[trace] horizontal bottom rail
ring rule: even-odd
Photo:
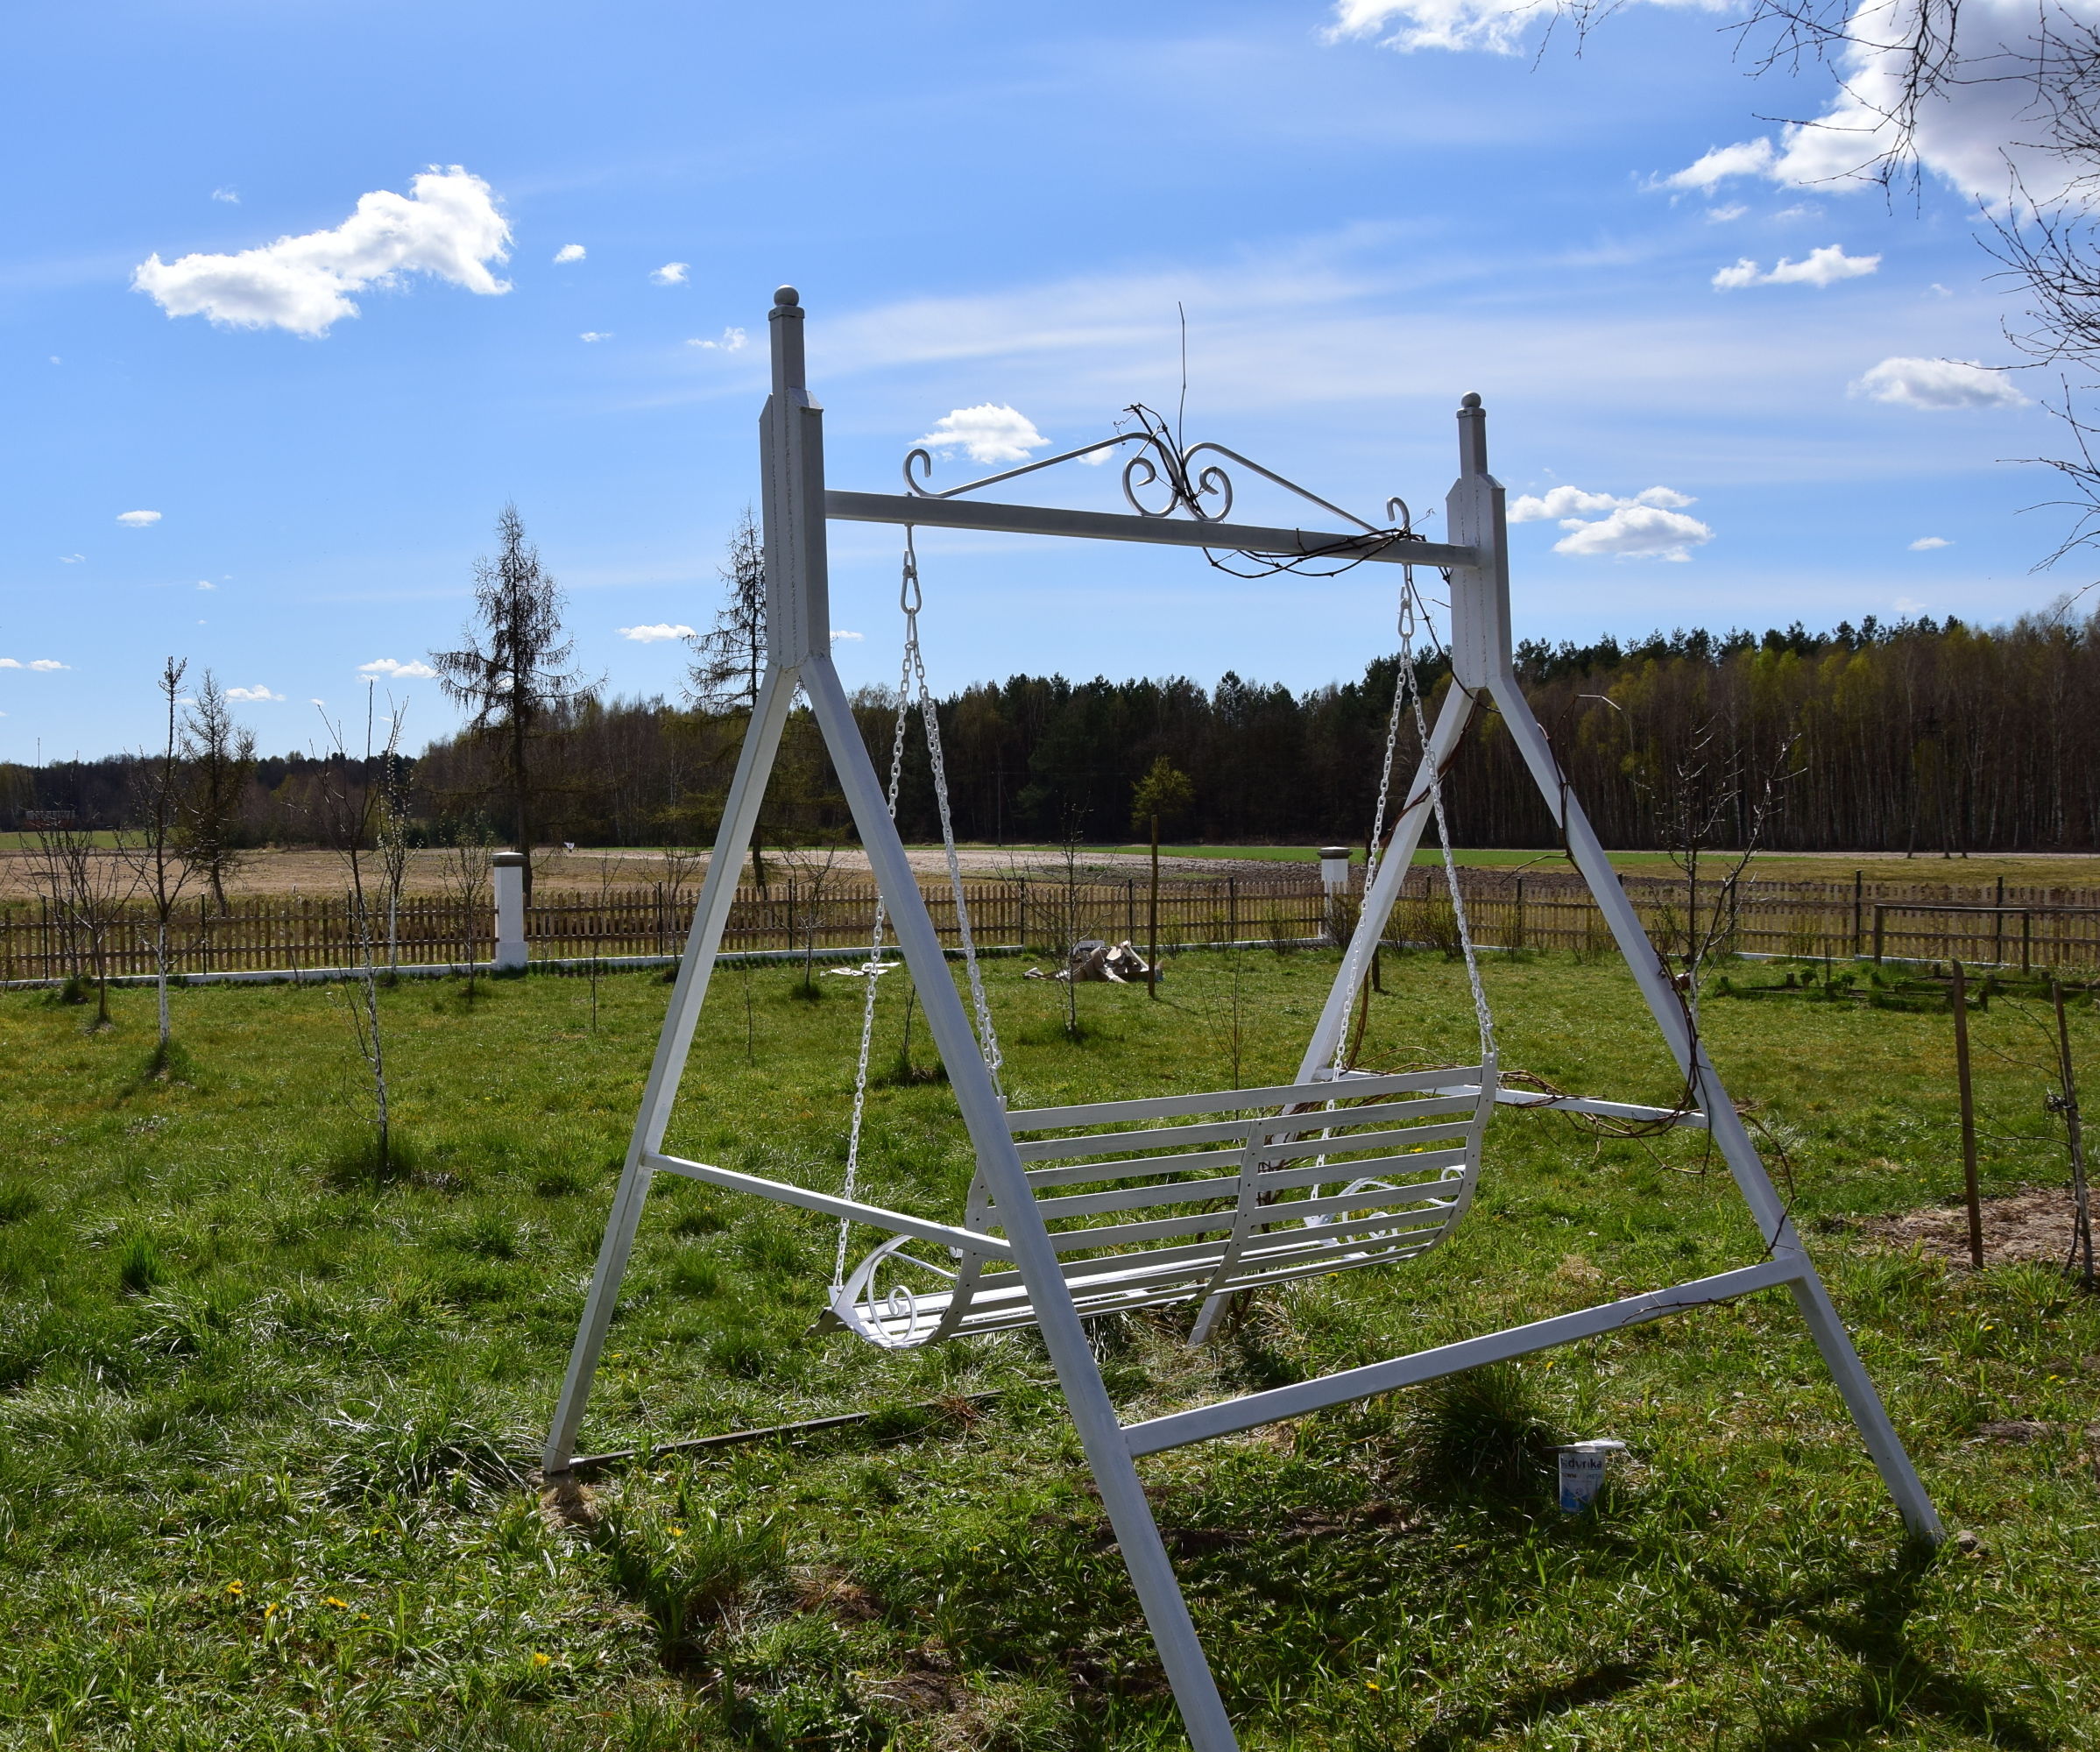
[[[1684,1309],[1715,1303],[1794,1281],[1805,1273],[1807,1261],[1799,1256],[1772,1258],[1752,1266],[1385,1361],[1125,1427],[1125,1440],[1134,1458],[1263,1425],[1491,1363],[1641,1324]]]
[[[1013,1259],[1011,1245],[1001,1238],[971,1231],[780,1182],[653,1152],[643,1156],[643,1165],[653,1171],[668,1172],[733,1191],[739,1191],[898,1234],[904,1234],[965,1252],[1005,1260]]]

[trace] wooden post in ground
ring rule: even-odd
[[[1969,1247],[1972,1267],[1979,1271],[1984,1264],[1979,1188],[1964,971],[1961,961],[1954,961],[1952,997],[1962,1142]]]
[[[2069,1263],[2089,1289],[2095,1282],[2095,1264],[2089,1190],[2086,1174],[2081,1119],[2061,979],[2052,973],[2051,987],[2057,1028],[2061,1094],[2056,1105],[2064,1115],[2067,1125],[2075,1209],[2073,1240]]]
[[[1156,811],[1149,815],[1150,858],[1150,877],[1148,934],[1148,986],[1149,999],[1157,1001],[1159,877],[1159,818]]]

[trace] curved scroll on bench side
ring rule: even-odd
[[[1498,1080],[1492,1057],[1482,1063],[1388,1076],[1354,1075],[1300,1084],[1014,1112],[1008,1121],[1081,1318],[1404,1260],[1430,1250],[1448,1234],[1472,1199]],[[909,1348],[964,1334],[1025,1327],[1036,1318],[1026,1284],[1010,1264],[958,1249],[935,1259],[899,1236],[875,1248],[845,1281],[821,1325],[844,1326],[883,1348]],[[972,1188],[965,1227],[996,1233],[1000,1219],[979,1179]]]

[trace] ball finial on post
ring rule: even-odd
[[[1467,392],[1463,397],[1456,416],[1459,430],[1460,469],[1463,476],[1485,476],[1488,471],[1485,412],[1478,392]]]
[[[774,299],[775,307],[794,307],[799,306],[799,292],[793,285],[782,285],[776,289]]]

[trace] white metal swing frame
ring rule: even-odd
[[[1778,1286],[1788,1289],[1912,1536],[1937,1541],[1941,1522],[1750,1140],[1516,680],[1512,661],[1503,488],[1488,474],[1484,410],[1471,394],[1459,411],[1460,474],[1446,501],[1449,543],[1403,540],[1333,510],[1358,528],[1344,533],[1227,524],[1194,502],[1206,493],[1231,498],[1223,469],[1191,460],[1208,450],[1267,477],[1268,471],[1212,444],[1165,454],[1176,512],[1124,515],[988,503],[929,494],[912,476],[905,496],[826,491],[820,408],[807,388],[800,298],[783,286],[770,313],[773,389],[760,421],[767,599],[767,661],[644,1092],[542,1460],[548,1476],[568,1470],[652,1178],[663,1171],[846,1219],[1000,1268],[1040,1332],[1196,1752],[1231,1752],[1237,1743],[1141,1483],[1135,1463],[1143,1457]],[[1104,1107],[1008,1114],[984,1060],[830,653],[826,519],[1186,545],[1289,558],[1337,557],[1445,568],[1451,585],[1452,686],[1294,1084],[1232,1098],[1294,1105],[1312,1094],[1435,1099],[1404,1077],[1335,1084],[1327,1068],[1431,814],[1432,779],[1447,765],[1473,713],[1488,699],[1496,706],[1687,1084],[1686,1111],[1492,1089],[1494,1101],[1658,1120],[1708,1129],[1757,1226],[1764,1256],[1734,1270],[1388,1360],[1125,1426],[1112,1404],[1084,1332],[1084,1316],[1106,1310],[1065,1269],[1027,1166],[1056,1153],[1016,1141],[1015,1131],[1094,1129]],[[663,1154],[662,1144],[765,786],[797,687],[810,700],[939,1051],[1002,1234],[989,1233],[977,1212],[960,1226]],[[1125,1104],[1109,1124],[1215,1112],[1222,1098],[1197,1095]],[[1142,454],[1125,487],[1163,478]],[[1444,1093],[1481,1095],[1485,1074]]]

